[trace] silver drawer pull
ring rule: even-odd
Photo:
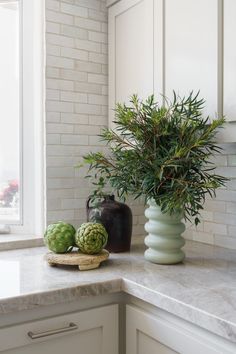
[[[65,327],[53,330],[50,330],[39,333],[28,332],[28,336],[33,340],[34,339],[36,339],[53,335],[57,334],[62,333],[73,331],[79,328],[78,327],[76,324],[72,323],[70,323],[68,327]]]

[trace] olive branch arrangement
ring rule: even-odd
[[[84,156],[84,162],[89,165],[89,172],[95,171],[93,184],[97,187],[93,196],[101,195],[104,186],[108,184],[117,192],[118,196],[124,199],[131,194],[136,198],[143,196],[146,201],[152,197],[161,208],[162,212],[183,213],[184,218],[189,220],[193,218],[196,225],[200,222],[199,215],[204,203],[207,194],[214,198],[216,189],[225,185],[227,179],[214,173],[214,166],[210,160],[211,156],[221,151],[215,140],[217,129],[224,125],[224,118],[217,119],[210,122],[208,117],[203,117],[204,100],[199,98],[199,92],[195,96],[192,91],[187,98],[179,98],[174,91],[172,102],[165,98],[165,106],[161,106],[154,101],[154,95],[150,96],[146,101],[140,101],[136,94],[131,97],[130,106],[123,104],[117,104],[115,111],[115,118],[116,130],[104,129],[101,134],[101,139],[106,142],[109,147],[110,152],[108,156],[101,152],[90,153]]]

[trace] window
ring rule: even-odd
[[[0,61],[0,179],[0,224],[10,225],[12,233],[40,234],[42,230],[43,220],[43,143],[43,34],[43,11],[41,1],[33,0],[0,0],[0,46],[1,50]]]
[[[3,222],[19,223],[21,216],[20,174],[20,122],[21,118],[20,95],[20,86],[21,82],[20,73],[19,48],[19,4],[17,0],[10,2],[0,2],[0,45],[1,49],[0,64],[0,96],[1,100],[0,109],[0,131],[2,132],[0,142],[0,221]]]

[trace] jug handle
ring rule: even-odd
[[[90,208],[90,202],[92,198],[92,195],[90,195],[87,199],[86,204],[86,206],[87,212]]]

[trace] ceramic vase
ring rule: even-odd
[[[149,207],[145,211],[145,215],[148,219],[145,225],[145,229],[148,233],[145,239],[145,243],[148,248],[145,252],[145,259],[151,262],[159,264],[174,264],[182,262],[185,257],[184,252],[180,249],[184,246],[185,242],[184,238],[180,235],[185,231],[185,225],[181,222],[182,218],[182,214],[176,214],[162,213],[161,209],[154,200],[149,200],[148,203]]]
[[[87,211],[87,221],[94,221],[101,222],[107,230],[108,234],[108,240],[107,244],[105,248],[110,252],[118,253],[121,252],[130,252],[132,229],[132,213],[130,208],[126,204],[116,201],[114,195],[108,195],[103,197],[103,199],[96,208],[90,206],[91,197],[88,198],[86,207]]]

